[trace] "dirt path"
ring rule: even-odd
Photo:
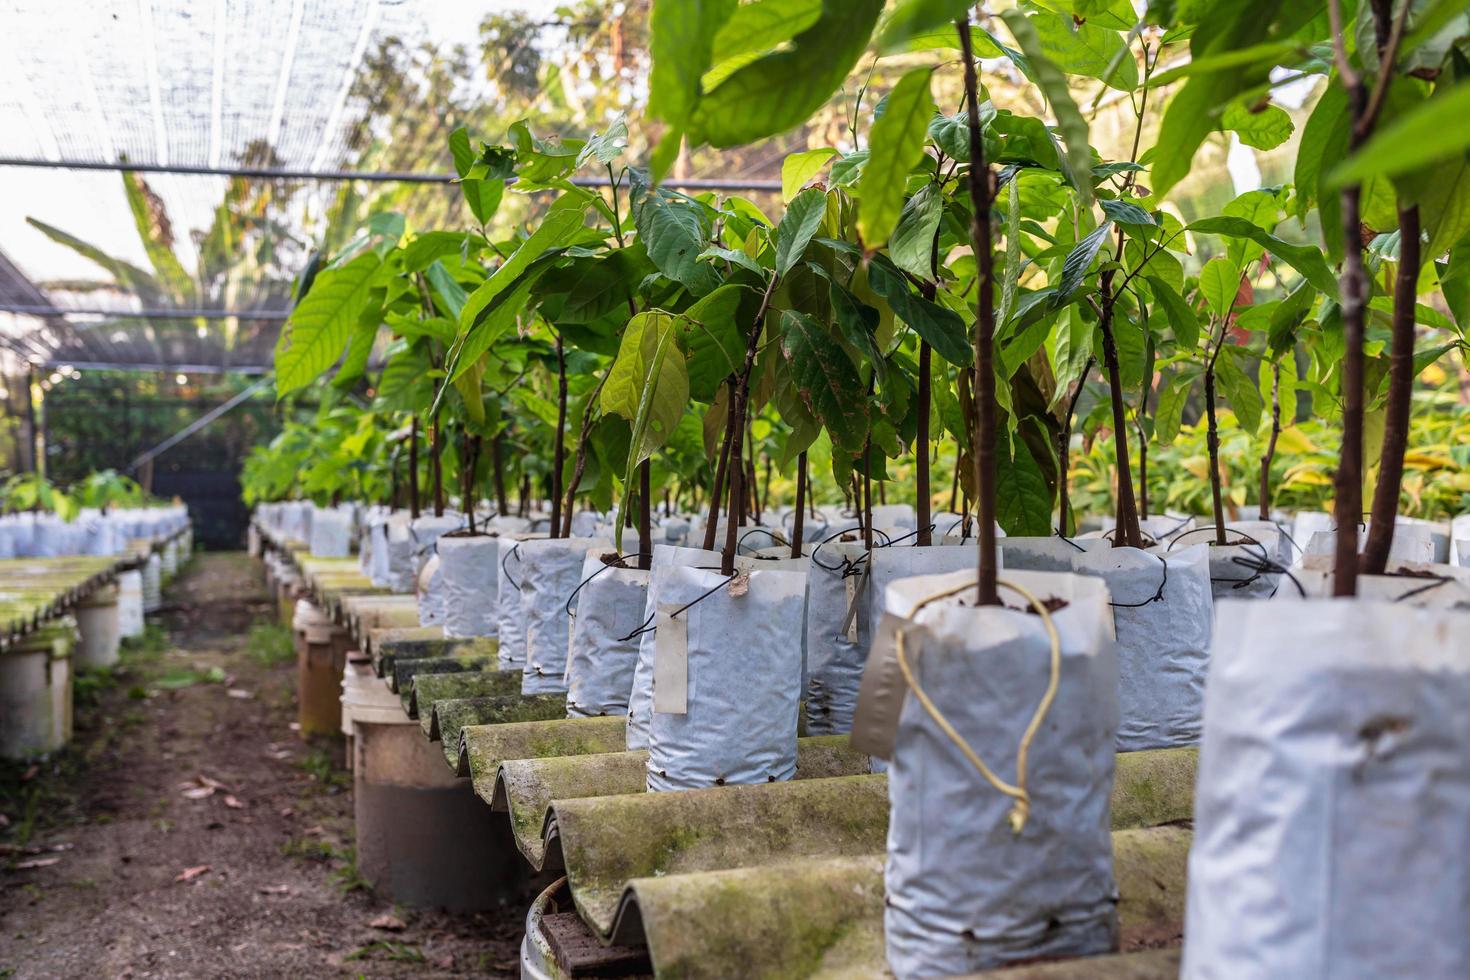
[[[521,909],[497,915],[457,916],[398,909],[374,899],[353,873],[350,775],[344,771],[340,739],[307,746],[292,731],[294,662],[284,630],[258,624],[272,621],[255,565],[241,554],[200,556],[167,595],[169,604],[146,643],[129,651],[113,675],[79,686],[76,741],[60,758],[32,767],[0,764],[0,978],[259,977],[517,975]]]

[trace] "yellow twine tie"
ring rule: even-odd
[[[940,711],[920,685],[908,661],[905,646],[905,632],[901,630],[895,633],[895,652],[897,661],[905,680],[925,710],[946,736],[956,745],[990,785],[1015,801],[1008,818],[1013,832],[1019,834],[1029,817],[1030,799],[1027,789],[1027,758],[1031,744],[1054,700],[1059,686],[1060,668],[1060,637],[1050,612],[1036,596],[1021,586],[1002,580],[999,585],[1018,593],[1029,602],[1044,624],[1051,644],[1050,671],[1048,686],[1020,740],[1017,756],[1017,777],[1014,785],[1005,782],[993,771]],[[966,585],[928,597],[917,604],[911,613],[911,617],[932,602],[954,595],[970,587]]]

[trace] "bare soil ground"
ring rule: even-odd
[[[167,604],[144,642],[127,650],[118,669],[78,682],[76,742],[58,757],[35,765],[0,764],[0,978],[371,977],[516,976],[523,909],[471,916],[398,909],[376,899],[353,870],[351,785],[340,738],[307,745],[294,733],[294,657],[265,597],[256,564],[239,554],[200,555],[166,596]]]

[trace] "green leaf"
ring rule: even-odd
[[[1174,442],[1179,432],[1183,410],[1193,384],[1193,375],[1179,374],[1170,378],[1160,391],[1154,415],[1154,437],[1161,446],[1167,446]]]
[[[548,250],[563,246],[582,228],[589,195],[581,190],[564,192],[552,205],[534,232],[478,287],[468,296],[460,316],[461,331],[469,331],[493,300],[522,274],[532,262]]]
[[[677,315],[656,309],[641,313],[631,319],[624,331],[617,356],[610,369],[599,401],[602,411],[623,416],[634,423],[635,462],[641,462],[662,446],[674,429],[688,402],[688,378],[684,360],[678,353],[675,343],[680,325]]]
[[[713,63],[718,64],[739,56],[767,50],[794,37],[814,24],[821,14],[822,0],[757,0],[739,6],[715,35],[713,45]]]
[[[1341,85],[1333,84],[1326,87],[1304,126],[1297,152],[1293,180],[1296,191],[1294,201],[1296,218],[1303,220],[1318,197],[1319,185],[1323,165],[1330,147],[1345,145],[1348,127],[1347,106],[1347,95]]]
[[[463,327],[463,316],[459,341],[449,357],[449,381],[453,380],[478,361],[480,355],[496,343],[515,326],[528,301],[531,288],[550,262],[550,257],[546,257],[531,266],[507,289],[499,293],[481,311],[467,331]]]
[[[1053,495],[1042,472],[1023,439],[1012,438],[1011,453],[1004,452],[1004,445],[997,446],[995,480],[997,520],[1006,535],[1046,537],[1051,534]]]
[[[1005,233],[1006,240],[1005,263],[1003,271],[1001,304],[995,320],[1001,327],[1005,326],[1016,306],[1016,296],[1021,268],[1021,242],[1020,225],[1021,209],[1018,180],[1013,176],[1007,186],[1007,203]],[[1008,366],[1007,377],[1015,369]]]
[[[1422,167],[1461,156],[1470,145],[1470,85],[1459,84],[1436,91],[1435,95],[1379,128],[1362,148],[1342,164],[1332,169],[1327,180],[1327,188],[1334,190],[1378,176],[1398,176]]]
[[[1198,317],[1188,303],[1167,283],[1157,277],[1151,276],[1146,279],[1153,293],[1155,300],[1163,307],[1180,351],[1192,351],[1198,349],[1200,329]]]
[[[678,319],[674,315],[661,310],[650,310],[633,317],[625,330],[617,357],[610,368],[601,396],[601,407],[605,413],[621,415],[632,421],[632,431],[624,478],[624,494],[620,501],[614,527],[623,527],[623,513],[634,485],[634,472],[637,466],[664,445],[673,434],[688,403],[689,391],[685,362],[677,350]]]
[[[790,154],[783,160],[781,172],[783,202],[790,202],[812,178],[816,176],[832,158],[838,155],[838,150],[828,147]]]
[[[424,270],[433,262],[441,257],[466,251],[473,254],[486,244],[480,236],[459,231],[431,231],[418,234],[403,247],[403,271],[411,273]]]
[[[1219,127],[1220,113],[1237,95],[1253,86],[1267,82],[1274,58],[1227,64],[1190,76],[1167,105],[1152,158],[1152,191],[1160,200],[1189,173],[1195,152],[1208,135]],[[1189,14],[1196,20],[1190,43],[1190,60],[1207,64],[1222,55],[1288,39],[1320,12],[1320,3],[1282,3],[1278,0],[1233,0],[1227,3],[1193,3]]]
[[[743,251],[720,248],[707,248],[698,256],[702,260],[715,260],[729,262],[761,276],[765,275],[766,271],[758,262]]]
[[[168,301],[163,287],[150,273],[128,262],[115,258],[101,249],[64,231],[32,217],[27,217],[26,222],[54,241],[69,248],[100,266],[112,275],[118,286],[136,294],[147,303],[160,303]]]
[[[1287,242],[1266,232],[1245,218],[1223,216],[1203,219],[1189,224],[1188,231],[1249,239],[1260,245],[1275,257],[1284,261],[1302,275],[1319,291],[1330,297],[1337,296],[1337,281],[1318,247]]]
[[[890,54],[900,50],[917,36],[947,28],[953,35],[955,22],[968,14],[971,5],[969,0],[900,0],[884,22],[873,44],[880,54]]]
[[[589,160],[594,159],[605,166],[610,165],[626,148],[628,133],[625,117],[620,114],[603,132],[594,134],[583,147],[577,156],[576,165],[579,168]]]
[[[1111,226],[1111,221],[1107,220],[1075,244],[1064,260],[1061,275],[1049,302],[1050,308],[1055,309],[1068,305],[1079,287],[1104,241]]]
[[[885,111],[872,125],[869,136],[869,158],[858,185],[859,206],[857,226],[860,239],[867,250],[876,250],[886,243],[899,217],[903,205],[909,172],[922,156],[927,127],[935,109],[930,89],[931,68],[923,67],[907,72],[887,97]]]
[[[650,188],[641,196],[634,208],[635,227],[650,259],[665,276],[688,287],[697,294],[707,293],[718,284],[719,277],[707,263],[699,263],[698,258],[707,246],[707,232],[704,209],[699,203],[661,188]]]
[[[868,44],[873,26],[882,8],[884,0],[823,0],[821,18],[788,43],[740,68],[703,95],[688,128],[691,142],[707,143],[720,148],[749,143],[784,131],[807,120],[841,85]],[[659,0],[654,10],[662,6],[669,10],[667,17],[692,19],[683,0]],[[654,67],[659,68],[659,52],[654,53]]]
[[[888,242],[888,252],[895,265],[921,279],[932,280],[936,274],[934,266],[934,246],[945,204],[943,194],[935,184],[929,182],[905,202],[896,227]]]
[[[649,80],[648,113],[680,128],[693,116],[701,98],[701,79],[711,64],[715,37],[736,9],[736,0],[656,0],[649,15],[649,46],[652,62]]]
[[[375,252],[367,251],[342,266],[321,271],[308,293],[294,309],[282,329],[276,345],[274,360],[278,398],[310,384],[340,358],[367,300],[382,262]]]
[[[1240,273],[1234,264],[1224,257],[1217,256],[1205,264],[1199,276],[1199,287],[1208,307],[1215,317],[1223,319],[1230,313],[1240,286]]]
[[[726,284],[714,290],[680,314],[681,325],[685,330],[690,394],[699,401],[710,401],[722,381],[734,373],[743,361],[745,340],[738,327],[737,316],[741,302],[747,292],[746,288],[735,284]]]
[[[1088,126],[1072,98],[1066,77],[1048,52],[1037,28],[1048,21],[1048,14],[1029,19],[1019,8],[1002,12],[1001,16],[1031,63],[1037,83],[1050,102],[1065,144],[1068,175],[1084,206],[1090,205],[1094,197],[1091,176],[1092,155]],[[1123,62],[1133,68],[1134,81],[1125,86],[1130,91],[1136,84],[1136,69],[1129,58]],[[1078,33],[1090,33],[1099,29],[1083,26]],[[1063,33],[1071,36],[1064,27]],[[1119,76],[1128,74],[1120,71]],[[1114,33],[1112,39],[1118,41]]]
[[[1086,22],[1079,24],[1072,15],[1053,12],[1044,12],[1031,19],[1040,43],[1035,52],[1024,43],[1020,45],[1030,61],[1038,77],[1042,74],[1036,60],[1038,51],[1065,72],[1082,75],[1101,80],[1114,89],[1131,92],[1139,83],[1137,64],[1131,53],[1120,53],[1125,45],[1117,32]],[[1003,13],[1003,17],[1015,33],[1010,17]]]
[[[1158,226],[1153,217],[1145,210],[1136,204],[1127,201],[1110,199],[1103,199],[1099,203],[1105,214],[1114,221],[1120,224],[1156,230]]]
[[[911,291],[899,270],[880,255],[875,255],[868,265],[869,283],[872,289],[886,300],[898,318],[907,324],[943,358],[959,366],[969,366],[975,362],[965,322],[957,313],[921,297]]]
[[[475,219],[483,228],[496,213],[503,197],[505,182],[500,179],[478,179],[470,178],[462,181],[460,185],[466,203]]]
[[[148,185],[140,174],[124,172],[122,176],[127,199],[141,243],[159,281],[167,286],[171,298],[183,305],[194,305],[196,290],[194,280],[184,269],[174,250],[172,226],[162,200]]]
[[[446,314],[457,321],[467,299],[467,294],[442,263],[436,260],[428,266],[425,275],[434,292],[435,297],[442,303]]]
[[[823,327],[808,315],[788,309],[781,314],[781,351],[789,366],[796,393],[806,407],[826,428],[834,444],[850,453],[860,452],[868,434],[868,401],[862,394],[862,383],[850,358]]]
[[[777,276],[784,277],[799,260],[820,227],[826,213],[826,194],[818,188],[810,188],[798,194],[791,202],[776,229],[775,268]]]
[[[1308,314],[1317,294],[1309,282],[1302,281],[1272,311],[1267,332],[1269,349],[1276,357],[1294,348],[1296,340],[1295,331]]]
[[[469,134],[465,127],[459,127],[452,131],[448,139],[448,144],[457,176],[462,179],[468,175],[476,160],[476,154],[472,147]]]
[[[1294,124],[1289,114],[1278,106],[1268,104],[1257,112],[1239,103],[1233,103],[1225,109],[1221,119],[1221,129],[1236,133],[1243,144],[1260,150],[1270,150],[1286,142],[1294,130]]]
[[[1259,429],[1263,408],[1261,394],[1254,381],[1243,371],[1234,355],[1239,354],[1249,357],[1249,353],[1228,345],[1216,362],[1216,373],[1228,403],[1234,411],[1243,430],[1249,434],[1253,434]]]

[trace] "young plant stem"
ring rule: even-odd
[[[1074,523],[1071,518],[1069,478],[1070,464],[1070,449],[1073,421],[1078,403],[1085,388],[1086,380],[1095,363],[1095,358],[1090,355],[1071,395],[1058,437],[1058,474],[1059,532],[1063,537],[1075,533]]]
[[[492,441],[492,472],[497,504],[497,514],[502,515],[507,515],[509,510],[506,490],[502,451],[503,433],[497,433]]]
[[[1221,319],[1219,336],[1214,338],[1213,349],[1204,371],[1204,386],[1207,421],[1207,445],[1215,537],[1213,543],[1217,546],[1227,546],[1227,541],[1219,462],[1219,438],[1216,409],[1215,367],[1224,345],[1230,319],[1226,317]]]
[[[475,511],[476,507],[475,478],[475,471],[478,465],[481,446],[481,436],[471,435],[466,430],[463,436],[462,493],[464,507],[468,520],[468,529],[471,534],[475,534]]]
[[[1344,253],[1340,282],[1340,298],[1345,350],[1341,370],[1341,389],[1343,405],[1342,442],[1339,463],[1334,479],[1334,513],[1336,528],[1336,546],[1334,560],[1334,597],[1355,597],[1359,562],[1357,550],[1359,523],[1362,517],[1364,326],[1367,283],[1363,265],[1360,214],[1361,184],[1349,184],[1340,191]],[[1340,0],[1328,0],[1328,12],[1339,79],[1347,92],[1351,125],[1348,143],[1349,154],[1356,152],[1371,134],[1373,120],[1367,90],[1361,75],[1351,64],[1347,56]],[[1380,74],[1385,81],[1392,68]],[[1384,64],[1393,65],[1392,56]]]
[[[738,376],[732,400],[732,444],[730,448],[730,512],[738,511],[745,494],[742,459],[742,442],[747,414],[750,378],[771,299],[780,276],[772,275],[751,328],[742,368]],[[727,513],[725,546],[721,558],[721,573],[727,576],[733,575],[737,543],[738,526],[731,513]]]
[[[441,429],[438,417],[433,416],[430,423],[430,458],[434,516],[442,518],[445,506],[442,467],[442,460]]]
[[[958,512],[959,504],[959,476],[962,463],[962,450],[958,442],[956,442],[956,454],[952,474],[952,481],[949,508],[950,513]]]
[[[550,494],[552,511],[550,525],[550,537],[556,538],[567,536],[562,530],[562,474],[565,457],[565,434],[567,410],[567,381],[565,351],[562,337],[557,332],[555,344],[557,363],[558,395],[558,415],[555,435]]]
[[[928,546],[932,544],[931,524],[932,520],[929,443],[930,439],[930,390],[931,350],[928,344],[921,341],[919,352],[919,370],[917,400],[917,430],[914,443],[916,470],[916,521],[917,525],[916,546]]]
[[[1140,412],[1136,419],[1139,444],[1139,498],[1138,502],[1140,522],[1148,519],[1149,510],[1148,499],[1148,477],[1147,473],[1148,453],[1148,442],[1144,425],[1145,414],[1147,409],[1148,390],[1145,386]]]
[[[532,485],[531,475],[523,471],[519,494],[518,509],[518,516],[522,518],[528,518],[530,513]]]
[[[870,471],[871,463],[871,437],[865,440],[863,454],[863,470],[861,482],[862,516],[862,524],[864,532],[864,548],[870,553],[873,548],[873,523],[872,500]]]
[[[970,153],[969,186],[973,212],[971,232],[972,246],[978,259],[978,313],[974,336],[977,410],[975,448],[976,484],[979,523],[978,532],[979,557],[977,575],[978,604],[998,606],[997,571],[995,472],[996,417],[995,372],[993,364],[994,322],[993,293],[994,282],[990,216],[992,189],[980,123],[978,87],[968,15],[956,21],[962,52]]]
[[[411,518],[417,520],[421,513],[418,462],[418,419],[415,415],[411,420],[409,438],[409,457],[408,461],[409,473],[409,489]]]
[[[1362,574],[1380,575],[1385,572],[1392,543],[1402,482],[1404,456],[1408,440],[1414,376],[1415,306],[1421,249],[1419,209],[1416,205],[1399,210],[1400,251],[1394,286],[1389,377],[1382,447],[1370,522],[1361,561]]]
[[[639,551],[638,568],[645,570],[650,569],[653,544],[651,530],[651,460],[645,459],[640,465],[639,507],[638,512]]]
[[[1118,495],[1114,547],[1124,546],[1142,548],[1142,538],[1138,522],[1128,445],[1128,430],[1117,347],[1112,327],[1114,308],[1114,298],[1111,290],[1113,270],[1102,272],[1100,282],[1103,299],[1099,324],[1103,342],[1103,359],[1108,378],[1115,442],[1115,460],[1117,471]]]
[[[770,510],[770,485],[772,473],[772,462],[769,456],[763,454],[762,460],[764,465],[763,485],[760,497],[761,510],[764,512]]]
[[[562,537],[570,537],[575,498],[585,471],[589,445],[588,432],[594,410],[607,377],[605,373],[589,396],[583,412],[577,447],[574,458],[572,476],[566,489],[562,520]]]
[[[735,424],[735,407],[733,391],[727,405],[727,416],[724,437],[713,484],[711,488],[710,503],[706,524],[703,549],[707,551],[714,550],[722,500],[728,468]]]
[[[1258,512],[1259,520],[1270,521],[1270,469],[1274,456],[1281,427],[1280,390],[1280,362],[1273,364],[1272,375],[1272,426],[1266,450],[1260,461],[1260,478]]]
[[[800,558],[804,531],[805,506],[807,473],[807,454],[804,450],[798,456],[796,477],[795,506],[791,544],[791,559]]]

